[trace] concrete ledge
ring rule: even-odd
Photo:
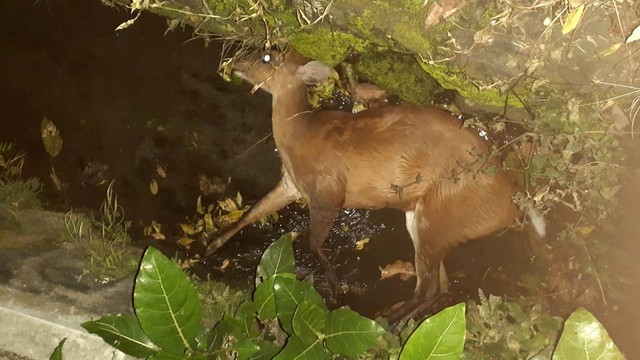
[[[36,360],[49,359],[54,349],[63,338],[67,338],[63,351],[63,358],[67,360],[77,360],[112,359],[121,360],[133,358],[118,351],[106,343],[99,337],[88,333],[79,325],[83,322],[99,318],[100,315],[92,314],[69,305],[44,296],[26,292],[0,285],[0,349],[6,350],[21,356]]]

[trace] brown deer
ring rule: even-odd
[[[440,263],[450,249],[466,240],[475,239],[512,225],[522,213],[511,199],[517,189],[507,172],[489,173],[482,171],[490,166],[500,166],[499,160],[489,156],[489,145],[474,129],[463,128],[457,118],[438,108],[407,105],[380,107],[356,113],[312,110],[307,101],[307,84],[319,84],[331,73],[331,69],[317,61],[310,61],[293,52],[283,53],[272,51],[265,59],[249,58],[236,62],[233,66],[234,72],[254,85],[271,93],[273,99],[272,112],[273,135],[283,163],[283,175],[279,184],[249,210],[242,219],[208,245],[207,254],[212,253],[244,227],[302,197],[308,200],[311,220],[308,235],[311,250],[318,256],[335,296],[340,292],[338,276],[321,248],[341,208],[359,208],[366,209],[395,208],[405,212],[407,229],[414,245],[417,282],[413,297],[398,310],[398,314],[406,314],[439,292]],[[531,212],[532,221],[541,236],[544,232],[544,223],[541,217]]]

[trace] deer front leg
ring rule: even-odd
[[[281,180],[276,187],[272,189],[269,193],[250,208],[238,222],[210,242],[206,249],[206,255],[210,255],[223,245],[238,232],[246,226],[260,219],[265,216],[273,213],[283,208],[290,203],[301,197],[301,195],[285,171]]]

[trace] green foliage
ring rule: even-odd
[[[479,290],[480,304],[470,303],[468,307],[467,317],[468,321],[467,326],[468,335],[463,359],[513,359],[532,358],[549,359],[562,324],[560,318],[550,316],[542,311],[539,305],[529,306],[522,306],[517,303],[504,301],[499,297],[490,295],[488,299]]]
[[[350,51],[354,50],[362,53],[366,51],[370,44],[349,33],[332,30],[325,28],[302,29],[289,37],[289,42],[294,49],[301,54],[309,58],[318,60],[329,66],[333,67],[337,65],[347,56]]]
[[[262,255],[261,260],[256,271],[256,282],[260,282],[273,276],[281,274],[292,274],[294,271],[294,263],[293,250],[291,244],[295,237],[292,233],[289,233],[284,235],[269,246]]]
[[[213,323],[220,321],[224,315],[233,315],[238,308],[250,298],[250,293],[243,289],[235,289],[222,282],[209,279],[205,280],[194,280],[193,284],[196,288],[202,305],[204,319],[205,318]]]
[[[144,332],[153,342],[162,344],[164,350],[177,355],[183,354],[185,349],[190,349],[198,334],[201,326],[202,313],[201,306],[197,293],[184,272],[156,249],[150,247],[146,251],[136,279],[133,298],[137,318]]]
[[[525,134],[523,140],[533,144],[535,151],[525,163],[525,173],[528,178],[527,189],[530,196],[522,194],[515,199],[525,208],[547,208],[555,204],[561,204],[576,212],[581,213],[583,220],[590,222],[606,217],[615,205],[615,195],[620,186],[620,180],[623,169],[624,153],[619,137],[608,129],[609,125],[598,115],[602,112],[592,106],[580,106],[579,101],[571,100],[565,110],[548,111],[541,114],[534,124],[531,132]]]
[[[65,338],[62,340],[61,340],[57,347],[54,350],[50,358],[50,360],[63,360],[62,353],[63,346],[67,339]]]
[[[110,315],[104,316],[98,320],[84,323],[82,325],[88,332],[100,335],[106,342],[114,346],[117,344],[122,346],[122,348],[127,349],[127,354],[136,357],[142,358],[150,356],[161,350],[156,347],[143,330],[138,320],[135,316],[128,314],[119,314],[117,315]]]
[[[365,79],[372,82],[388,91],[392,94],[397,95],[406,101],[416,104],[429,104],[435,92],[441,90],[440,86],[436,82],[429,74],[425,73],[411,56],[403,54],[390,52],[369,52],[361,55],[359,60],[355,65],[357,72]]]
[[[42,183],[36,178],[31,178],[24,180],[19,180],[9,181],[0,179],[0,208],[5,208],[14,211],[33,208],[38,208],[42,205],[37,195],[42,191]]]
[[[589,359],[618,360],[625,359],[617,347],[613,342],[605,329],[590,312],[583,308],[579,308],[571,314],[565,323],[563,332],[553,356],[552,360]]]
[[[152,247],[147,250],[141,262],[134,289],[134,303],[135,315],[110,315],[81,324],[85,329],[100,336],[107,342],[127,354],[138,357],[181,359],[313,359],[351,357],[366,358],[379,358],[376,354],[399,353],[399,342],[388,340],[394,337],[375,321],[365,318],[345,307],[329,311],[320,296],[309,282],[296,280],[293,271],[292,235],[288,233],[273,243],[263,254],[257,272],[257,287],[252,300],[242,303],[233,314],[227,313],[208,331],[201,330],[202,312],[195,288],[179,267]],[[462,344],[464,340],[464,315],[464,304],[459,304],[426,321],[407,343],[406,354],[421,350],[421,337],[435,337],[431,343],[440,342],[434,354],[452,344]],[[451,351],[459,357],[462,350],[461,345]],[[409,360],[411,355],[403,355]]]
[[[466,359],[523,358],[550,359],[561,321],[541,313],[538,307],[527,308],[492,297],[469,307],[469,324],[467,329],[464,303],[454,305],[425,320],[415,329],[411,320],[399,337],[387,331],[381,323],[365,318],[345,307],[329,311],[320,296],[309,282],[297,280],[293,272],[292,235],[287,234],[273,243],[262,256],[258,272],[257,287],[252,300],[242,303],[233,313],[228,312],[209,330],[202,330],[202,312],[195,288],[179,267],[153,248],[148,248],[141,262],[134,290],[134,315],[111,315],[81,324],[85,329],[102,337],[105,341],[129,355],[157,359],[338,359],[347,358],[370,359]],[[610,359],[618,359],[619,353],[604,330],[590,314],[581,308],[568,319],[554,359],[589,358],[601,353],[612,354]],[[402,348],[400,340],[408,337]],[[467,339],[464,356],[465,328]]]
[[[41,203],[37,196],[42,191],[42,183],[36,178],[31,178],[23,180],[21,176],[24,163],[25,153],[14,153],[12,143],[0,143],[0,210],[4,209],[15,215],[17,211],[25,209],[41,207]]]
[[[65,215],[64,222],[68,237],[75,243],[77,248],[88,260],[88,267],[85,271],[104,280],[117,279],[135,270],[136,262],[126,250],[131,241],[128,231],[130,224],[124,218],[124,211],[118,204],[117,197],[113,192],[113,181],[107,189],[105,199],[102,204],[98,215],[90,215],[87,219],[77,216],[70,212]],[[86,220],[89,225],[84,225]]]
[[[423,359],[459,359],[464,346],[465,334],[465,305],[462,303],[448,308],[425,320],[415,331],[408,340],[405,345],[400,356],[400,360]]]

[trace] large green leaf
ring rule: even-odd
[[[287,233],[271,244],[264,252],[257,268],[256,283],[263,281],[272,276],[283,273],[294,273],[294,260],[292,244],[293,237],[291,233]]]
[[[150,360],[187,360],[185,359],[194,360],[207,360],[206,357],[199,354],[190,354],[189,356],[184,354],[178,354],[166,351],[161,351],[145,359]]]
[[[260,347],[260,350],[252,355],[249,360],[270,360],[274,358],[282,349],[282,347],[277,345],[273,342],[261,340],[255,340],[256,344]]]
[[[258,322],[256,318],[257,314],[257,309],[255,304],[252,300],[244,303],[237,308],[235,313],[234,318],[238,320],[242,323],[243,332],[252,339],[259,336],[260,331]]]
[[[326,324],[328,311],[325,307],[321,307],[309,302],[305,301],[297,307],[292,320],[294,334],[297,335],[304,344],[310,344],[316,341],[324,330]]]
[[[250,357],[261,349],[252,341],[244,336],[240,336],[242,337],[237,338],[233,347],[233,348],[237,355],[236,358],[238,360],[248,360]]]
[[[144,332],[135,316],[128,314],[122,314],[118,315],[107,315],[95,321],[89,321],[80,325],[88,331],[99,336],[106,342],[126,354],[140,358],[145,358],[154,354],[160,350],[147,336]]]
[[[256,289],[253,296],[253,301],[255,304],[258,316],[261,320],[276,319],[276,307],[274,291],[274,283],[277,276],[272,276],[263,281]]]
[[[260,347],[247,337],[244,331],[244,324],[242,320],[226,316],[221,320],[215,326],[207,335],[207,343],[203,351],[210,359],[227,359],[232,358],[242,360],[251,358],[253,354],[259,351]]]
[[[206,347],[202,350],[208,354],[217,353],[224,353],[231,357],[231,346],[232,340],[237,338],[238,335],[242,334],[242,330],[243,326],[242,321],[233,318],[227,315],[225,315],[206,336]]]
[[[592,359],[606,360],[621,359],[625,359],[617,347],[609,336],[606,330],[590,312],[583,308],[579,308],[571,314],[565,323],[563,331],[553,356],[553,360]]]
[[[297,336],[293,335],[288,338],[285,346],[281,352],[273,360],[319,360],[328,358],[327,354],[325,353],[319,340],[313,343],[305,345]]]
[[[461,303],[445,309],[421,323],[407,341],[400,355],[400,360],[410,360],[419,359],[423,360],[434,359],[460,359],[463,349],[465,338],[466,325],[465,316],[465,304]]]
[[[312,303],[320,307],[326,307],[322,298],[313,287],[311,283],[299,281],[298,279],[282,276],[278,276],[275,280],[273,287],[275,298],[276,310],[277,316],[284,330],[289,334],[293,334],[292,320],[294,312],[299,304],[305,301]]]
[[[373,346],[378,338],[384,333],[384,329],[374,321],[366,318],[347,308],[343,307],[332,311],[328,315],[325,329],[326,339],[326,345],[331,351],[348,356],[355,356],[359,354]]]
[[[164,350],[176,354],[184,354],[185,350],[189,349],[198,334],[201,325],[202,311],[197,292],[184,272],[170,260],[153,247],[149,247],[144,254],[135,283],[134,294],[134,306],[139,323],[146,334],[154,343],[160,345]]]
[[[63,359],[62,354],[63,346],[67,339],[68,338],[65,338],[60,341],[60,342],[56,347],[54,350],[54,351],[50,357],[49,360],[61,360]]]

